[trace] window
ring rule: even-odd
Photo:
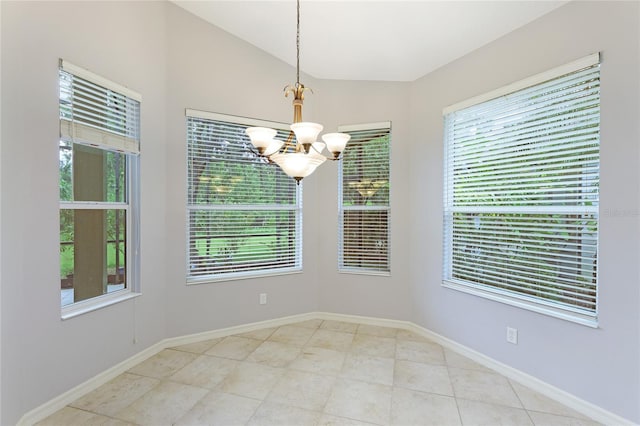
[[[445,110],[444,247],[443,285],[514,305],[592,326],[597,324],[597,256],[599,185],[599,55],[594,55]]]
[[[278,138],[286,139],[288,132],[283,124],[209,113],[187,110],[188,214],[188,283],[301,271],[301,235],[302,217],[301,188],[278,168],[251,152],[252,146],[244,130],[251,126],[264,126],[279,129]]]
[[[138,172],[140,95],[76,66],[61,60],[59,74],[60,137],[59,142],[60,236],[60,277],[63,318],[132,296],[131,289],[135,287],[137,271],[138,224],[137,194]]]
[[[389,199],[390,188],[389,175],[390,135],[390,122],[340,127],[339,131],[350,134],[351,138],[343,155],[339,170],[339,233],[338,266],[339,271],[359,273],[386,274],[390,273],[389,230],[390,204]]]

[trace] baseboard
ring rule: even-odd
[[[127,359],[69,390],[38,407],[28,412],[21,418],[17,424],[19,426],[30,426],[40,421],[59,410],[89,392],[101,386],[131,368],[137,364],[154,355],[163,349],[163,340],[147,348]]]
[[[19,426],[31,426],[68,405],[77,399],[110,381],[139,363],[167,348],[240,333],[252,331],[264,328],[277,327],[288,324],[318,318],[314,313],[306,313],[252,323],[183,336],[164,339],[114,366],[100,373],[86,381],[41,405],[23,415],[17,424]]]
[[[394,320],[371,317],[323,312],[311,312],[303,314],[289,316],[178,337],[167,338],[149,347],[129,358],[25,414],[18,423],[19,426],[29,426],[40,421],[89,392],[108,382],[137,364],[167,348],[266,328],[277,327],[301,321],[316,319],[341,321],[396,328],[412,331],[470,359],[573,409],[581,414],[607,425],[635,425],[632,422],[514,368],[499,362],[476,351],[409,321]]]
[[[412,324],[412,331],[422,335],[451,350],[469,358],[480,364],[497,372],[508,378],[513,380],[588,417],[606,425],[633,426],[635,423],[584,400],[528,374],[493,359],[483,354],[415,324]]]
[[[222,337],[253,331],[266,328],[278,327],[292,323],[319,318],[313,313],[309,313],[299,314],[251,323],[198,333],[170,338],[164,339],[165,344],[164,348],[179,346]]]
[[[635,423],[588,402],[543,381],[514,368],[493,359],[483,354],[409,321],[390,320],[360,316],[318,312],[317,317],[327,320],[334,320],[405,329],[411,331],[437,343],[444,347],[468,358],[507,377],[592,419],[603,424],[621,426],[626,425],[633,426]]]

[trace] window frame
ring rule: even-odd
[[[89,146],[106,152],[111,151],[124,154],[126,159],[125,173],[125,201],[119,202],[97,201],[59,201],[59,211],[68,210],[124,210],[126,219],[125,264],[125,288],[117,290],[66,305],[61,306],[61,319],[65,320],[133,298],[140,296],[140,267],[139,250],[140,244],[139,171],[140,116],[138,112],[135,122],[137,130],[136,144],[132,144],[130,139],[124,144],[126,138],[118,136],[109,139],[111,147],[98,143],[92,143],[91,139],[82,139],[81,135],[75,140],[73,131],[69,131],[73,126],[74,120],[60,119],[60,134],[59,141],[65,139],[73,149],[73,144]],[[61,59],[59,70],[95,84],[138,102],[138,109],[142,104],[142,95],[83,68],[79,67]],[[112,145],[114,141],[121,144],[122,148]],[[59,274],[58,283],[62,279]]]
[[[379,122],[350,125],[342,125],[338,127],[338,131],[344,133],[354,133],[378,130],[386,130],[388,141],[387,164],[389,172],[388,179],[388,197],[386,205],[362,206],[344,206],[344,197],[344,157],[339,161],[338,172],[338,228],[337,269],[339,273],[343,273],[360,275],[383,276],[391,276],[391,219],[392,215],[391,210],[391,202],[392,198],[391,185],[391,157],[392,149],[391,140],[392,126],[390,121],[383,122]],[[383,268],[363,267],[345,266],[344,257],[344,213],[350,211],[373,211],[386,212],[386,225],[387,249],[386,263]],[[348,142],[345,152],[351,148]]]
[[[185,276],[187,285],[195,285],[224,282],[228,281],[268,277],[301,273],[303,269],[303,182],[297,184],[291,178],[287,177],[295,187],[296,202],[288,206],[281,204],[209,204],[205,205],[189,204],[189,181],[190,177],[189,154],[189,141],[188,123],[191,118],[195,119],[249,127],[267,127],[288,133],[290,129],[289,125],[284,123],[191,109],[185,109],[186,159],[187,164],[186,171],[186,227],[185,231],[186,241]],[[294,225],[288,229],[292,230],[296,236],[292,252],[294,256],[293,265],[276,268],[268,267],[243,271],[230,271],[198,276],[190,275],[192,261],[191,254],[191,229],[190,212],[193,210],[234,211],[258,210],[281,211],[289,211],[294,213]],[[277,171],[281,171],[275,164],[271,164]],[[246,136],[247,143],[250,147],[250,138]]]
[[[598,78],[600,61],[599,52],[588,56],[508,85],[490,92],[447,107],[443,111],[444,125],[443,138],[444,142],[443,193],[443,259],[442,286],[520,308],[595,328],[598,326],[598,294],[597,263],[595,264],[594,281],[595,292],[594,297],[594,307],[593,312],[553,301],[550,296],[545,298],[518,294],[485,284],[466,282],[453,279],[451,269],[453,260],[453,212],[469,211],[474,208],[458,209],[453,205],[453,177],[449,177],[448,173],[453,173],[453,168],[449,169],[450,145],[453,131],[448,127],[448,120],[454,113],[504,97],[508,98],[510,94],[539,85],[588,68],[598,67]],[[530,208],[524,207],[514,207],[513,212],[518,213],[527,210],[533,215],[537,212],[550,214],[546,211],[562,209],[560,204],[552,204],[548,209],[532,204]],[[508,212],[508,208],[504,209],[489,205],[475,207],[478,212],[485,211],[489,213]],[[582,211],[595,216],[596,224],[599,225],[599,195],[595,206],[590,208],[584,207]],[[597,244],[599,237],[599,229],[595,230],[595,252],[597,257]],[[579,199],[583,202],[592,201],[583,194]],[[580,236],[588,235],[587,231],[582,230]],[[598,117],[598,135],[600,131],[600,122]],[[601,161],[598,155],[598,166]]]

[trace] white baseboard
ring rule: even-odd
[[[409,321],[394,320],[370,317],[322,312],[312,312],[273,319],[194,334],[164,339],[116,365],[25,414],[18,423],[19,426],[29,426],[40,421],[93,390],[113,379],[144,360],[167,348],[266,328],[277,327],[292,323],[315,319],[341,321],[396,328],[412,331],[470,359],[573,409],[582,414],[606,425],[635,425],[632,422],[525,373],[495,360],[467,347]]]
[[[77,399],[110,381],[139,363],[167,348],[211,339],[236,334],[252,331],[264,328],[277,327],[291,323],[318,318],[314,313],[301,314],[225,328],[206,332],[165,339],[147,348],[114,366],[106,370],[23,415],[17,424],[19,426],[31,426],[68,405]]]
[[[409,321],[403,321],[339,314],[326,313],[320,312],[317,317],[327,320],[335,320],[398,328],[411,331],[437,343],[444,347],[462,355],[515,381],[584,415],[589,418],[606,425],[627,426],[633,426],[635,423],[579,398],[571,394],[521,371],[495,360],[483,354]]]

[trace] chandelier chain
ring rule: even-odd
[[[299,87],[300,81],[300,0],[297,0],[297,22],[296,45],[297,56],[296,75],[296,82]]]

